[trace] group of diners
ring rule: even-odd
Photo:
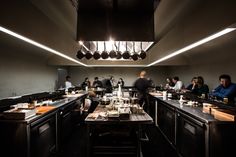
[[[176,76],[172,78],[169,78],[169,77],[166,79],[167,83],[165,87],[166,90],[173,90],[179,92],[190,92],[190,93],[198,95],[198,96],[207,95],[210,97],[217,99],[222,100],[226,98],[228,101],[229,102],[234,102],[234,100],[236,96],[236,84],[232,82],[231,83],[231,79],[230,75],[226,74],[223,74],[219,76],[219,84],[216,88],[211,91],[209,91],[209,89],[208,85],[204,83],[204,78],[201,76],[192,77],[191,82],[188,86],[185,87],[182,81]]]

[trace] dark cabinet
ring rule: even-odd
[[[56,114],[52,114],[51,116],[48,116],[44,118],[40,119],[36,121],[31,124],[30,135],[31,135],[30,138],[31,156],[38,157],[48,157],[54,153],[56,152]]]
[[[18,120],[14,119],[10,120],[5,119],[3,116],[0,116],[0,140],[1,138],[0,146],[2,154],[7,154],[8,157],[22,156],[27,157],[44,157],[55,156],[55,153],[59,151],[60,146],[63,142],[71,133],[74,126],[79,123],[80,115],[80,105],[83,105],[86,94],[77,98],[65,99],[54,104],[56,108],[43,114],[35,116],[25,120]]]
[[[68,138],[70,136],[75,125],[79,123],[80,116],[80,112],[79,109],[83,102],[83,100],[78,100],[69,103],[60,108],[57,114],[58,114],[58,135],[59,149]]]
[[[66,138],[67,137],[68,137],[72,130],[72,104],[68,104],[64,107],[59,109],[58,115],[59,113],[58,120],[58,127],[60,143],[63,143]]]
[[[155,114],[156,106],[156,100],[153,96],[149,96],[148,98],[149,112],[148,114],[154,119],[155,119],[155,116],[156,112]]]
[[[225,123],[219,122],[217,123],[211,124],[210,131],[210,138],[209,142],[210,146],[209,145],[210,153],[210,157],[221,157],[226,156],[224,157],[231,156],[233,155],[231,154],[235,154],[236,140],[236,123],[234,122],[229,122]]]
[[[170,144],[176,149],[178,154],[183,157],[210,157],[233,156],[230,154],[235,154],[236,138],[236,123],[228,121],[221,121],[216,119],[211,115],[203,113],[201,107],[192,107],[186,106],[180,107],[179,102],[174,100],[168,101],[163,101],[162,99],[156,98],[156,116],[157,125]]]
[[[175,144],[175,112],[174,108],[171,107],[167,105],[162,103],[163,102],[158,102],[157,113],[157,122],[160,129],[172,144]]]
[[[21,156],[28,157],[29,155],[29,149],[28,141],[26,140],[29,135],[28,132],[29,128],[27,124],[23,123],[9,123],[9,121],[3,121],[1,122],[0,123],[0,144],[1,156],[6,157],[12,157]]]
[[[176,145],[177,149],[180,154],[185,157],[204,157],[205,155],[205,133],[206,129],[205,124],[183,113],[179,112],[178,111],[177,118],[177,126]]]

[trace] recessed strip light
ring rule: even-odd
[[[88,67],[147,67],[147,65],[88,65]]]
[[[172,53],[166,56],[151,63],[147,65],[148,67],[156,64],[168,59],[173,57],[177,55],[185,52],[189,50],[205,43],[221,36],[230,32],[234,31],[236,28],[227,28],[210,36],[196,42],[187,46]]]
[[[39,43],[28,38],[18,34],[5,28],[0,26],[0,31],[1,31],[15,37],[24,41],[38,47],[50,52],[57,55],[69,60],[84,66],[88,66],[87,65],[83,63],[78,61],[75,59],[64,54],[53,49]]]

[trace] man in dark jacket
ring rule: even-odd
[[[139,78],[135,81],[134,86],[137,90],[137,96],[139,100],[139,104],[144,107],[144,110],[148,112],[149,110],[147,95],[148,93],[148,89],[150,86],[150,84],[146,77],[146,71],[141,71],[140,74]]]

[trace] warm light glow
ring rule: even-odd
[[[78,42],[80,43],[78,44],[83,45],[83,42],[81,41]]]
[[[125,64],[118,65],[114,65],[108,64],[110,65],[88,65],[88,67],[148,67],[145,65],[123,65]]]
[[[168,59],[173,57],[179,54],[183,53],[187,51],[203,44],[212,40],[221,36],[230,32],[234,31],[236,28],[227,28],[223,30],[210,36],[196,42],[187,46],[172,53],[166,56],[151,63],[146,66],[151,66],[161,62]]]
[[[118,46],[119,47],[119,51],[123,52],[126,51],[126,41],[115,41],[112,39],[108,40],[110,41],[105,41],[106,49],[108,51],[114,50],[118,50]],[[95,45],[97,44],[94,44],[98,42],[98,49],[100,52],[104,51],[104,41],[90,41]],[[152,42],[142,42],[143,44],[143,50],[145,51],[154,43]],[[127,46],[127,50],[131,52],[133,52],[133,41],[127,41],[128,45]],[[135,48],[136,52],[140,52],[141,51],[140,46],[140,41],[134,41],[135,43]],[[97,49],[95,47],[95,50],[91,50],[94,51]]]
[[[46,46],[30,39],[14,32],[9,30],[5,28],[0,26],[0,31],[1,31],[15,37],[24,41],[38,47],[43,49],[47,51],[62,57],[69,60],[84,66],[88,66],[87,65],[81,62],[77,61],[77,60],[62,53]]]
[[[111,37],[109,40],[111,44],[114,44],[114,41]]]
[[[46,46],[28,38],[9,30],[5,28],[0,26],[0,31],[15,37],[33,45],[52,53],[79,64],[88,67],[148,67],[154,65],[177,55],[185,52],[191,49],[201,45],[212,40],[230,32],[234,31],[236,28],[232,27],[233,28],[227,28],[221,31],[203,39],[189,45],[170,54],[151,63],[147,65],[124,65],[126,64],[118,65],[109,65],[111,64],[105,65],[88,65],[81,62],[73,58],[53,49]],[[113,47],[118,47],[118,41],[117,41],[109,40],[111,41],[106,41],[106,47],[107,51],[113,50],[112,49],[112,45],[117,45]],[[118,49],[122,52],[126,50],[126,42],[121,40],[120,45],[120,49]],[[99,40],[98,45],[98,49],[101,53],[104,49],[104,42]],[[145,52],[153,43],[154,42],[146,42],[148,43],[142,42],[146,44],[144,49],[144,46],[143,48]],[[79,41],[79,44],[83,46],[86,50],[89,50],[83,43],[82,41]],[[134,48],[127,46],[129,51],[133,51],[132,49]],[[136,46],[140,44],[135,44],[136,51],[139,47]],[[115,59],[111,59],[111,61],[118,61]],[[123,60],[126,61],[131,61],[129,60]]]
[[[143,50],[146,51],[150,48],[149,47],[155,42],[149,42],[149,43],[145,49]]]
[[[84,45],[82,41],[79,41],[79,44],[84,47],[88,52],[90,50]]]

